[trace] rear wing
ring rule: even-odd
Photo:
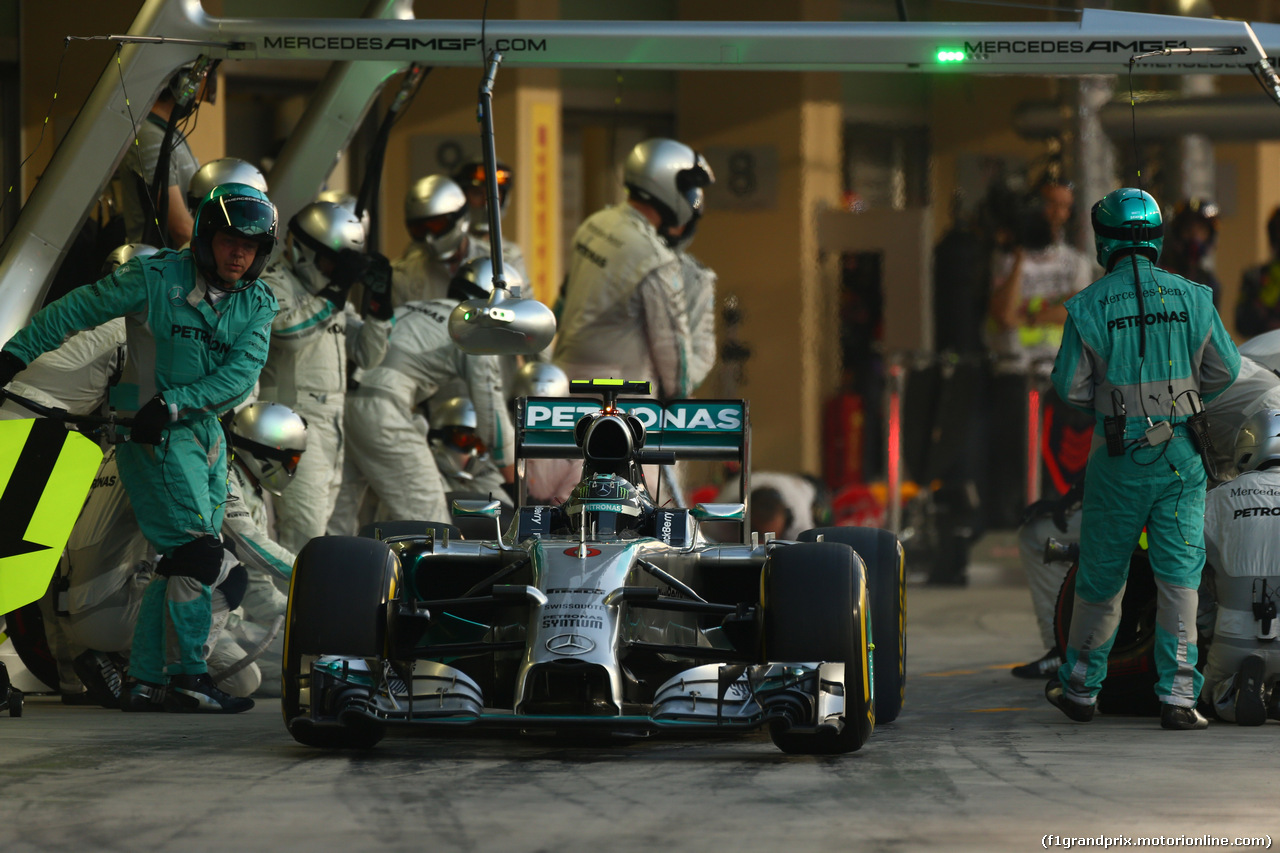
[[[665,405],[651,398],[620,397],[616,407],[638,418],[646,429],[645,450],[672,452],[680,460],[720,460],[744,463],[748,460],[749,416],[747,402],[740,400],[710,400],[698,399],[672,400]],[[581,458],[581,449],[575,444],[574,431],[578,420],[585,415],[601,411],[600,401],[555,397],[528,397],[517,400],[515,450],[517,459],[548,458]]]
[[[669,401],[664,405],[653,398],[618,397],[615,408],[636,416],[647,429],[644,450],[673,453],[677,460],[714,460],[738,463],[740,493],[745,503],[749,494],[750,448],[749,407],[745,400],[713,399],[685,399]],[[601,401],[558,397],[529,397],[517,399],[515,454],[521,506],[525,503],[525,459],[582,459],[582,452],[574,440],[575,425],[582,416],[601,411]],[[747,524],[743,521],[744,539]]]

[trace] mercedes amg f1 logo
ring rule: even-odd
[[[545,644],[546,649],[555,654],[570,656],[586,654],[595,648],[595,643],[590,639],[578,634],[561,634],[547,640]]]

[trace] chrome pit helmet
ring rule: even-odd
[[[430,255],[437,260],[450,258],[458,252],[468,232],[469,222],[467,199],[462,189],[447,176],[438,174],[425,177],[416,182],[407,193],[405,203],[405,217],[407,229],[414,240],[424,243]]]
[[[566,397],[570,395],[570,384],[566,373],[556,365],[546,362],[534,361],[523,365],[514,375],[511,387],[512,398],[539,396],[546,397]]]
[[[349,192],[338,190],[327,190],[318,194],[315,200],[330,202],[349,211],[354,215],[358,201],[357,197]],[[363,226],[367,237],[371,227],[371,213],[366,209],[358,218]]]
[[[584,476],[562,507],[574,531],[585,530],[590,537],[608,538],[632,532],[642,524],[647,510],[653,508],[647,494],[619,475],[612,473],[596,473]]]
[[[1145,191],[1134,188],[1121,188],[1106,195],[1094,205],[1091,211],[1091,220],[1094,231],[1097,262],[1105,269],[1110,271],[1117,253],[1127,249],[1134,249],[1154,262],[1158,259],[1163,243],[1163,224],[1159,206],[1153,197]]]
[[[245,184],[227,183],[215,187],[198,206],[194,220],[191,248],[196,266],[214,286],[231,293],[245,289],[255,281],[265,266],[275,246],[277,237],[277,211],[264,192]],[[223,230],[258,243],[257,255],[237,283],[220,282],[212,246],[213,237]]]
[[[106,277],[117,268],[135,257],[147,257],[155,254],[159,251],[156,247],[143,243],[129,243],[117,247],[106,257],[100,272],[100,276]]]
[[[201,201],[217,185],[229,183],[238,183],[253,187],[264,193],[268,193],[268,185],[261,171],[256,167],[246,161],[237,158],[227,157],[211,161],[203,165],[195,172],[190,181],[187,193],[187,207],[193,214]]]
[[[467,194],[471,210],[470,232],[478,234],[489,234],[489,222],[487,212],[487,188],[485,164],[480,160],[473,160],[465,163],[454,172],[452,178]],[[509,200],[514,179],[513,169],[501,161],[497,161],[495,169],[499,199],[499,218],[504,215]]]
[[[471,400],[465,397],[453,397],[434,407],[431,413],[428,441],[435,452],[437,464],[446,477],[469,479],[473,476],[470,471],[476,461],[487,456],[487,448],[478,435],[478,419],[475,407]]]
[[[705,158],[688,146],[673,139],[655,138],[638,143],[632,150],[624,163],[624,183],[631,198],[652,206],[661,216],[660,234],[671,248],[682,247],[690,242],[704,207],[704,188],[714,183],[714,176]],[[669,229],[683,227],[684,231],[678,235],[670,234]]]
[[[473,299],[486,299],[493,292],[493,265],[490,257],[476,257],[461,266],[451,280],[447,292],[448,298],[463,301]],[[519,295],[523,288],[524,282],[522,276],[512,266],[504,265],[504,277],[508,288],[513,295]]]
[[[319,294],[332,281],[342,275],[353,277],[358,275],[360,262],[365,256],[366,240],[365,228],[351,211],[328,201],[316,201],[305,206],[288,222],[290,257],[294,271],[312,294]]]
[[[306,446],[306,422],[302,417],[286,406],[274,402],[258,401],[242,408],[232,419],[230,430],[234,455],[265,489],[279,496],[291,480]]]
[[[1258,470],[1280,464],[1280,409],[1265,409],[1250,415],[1241,426],[1236,437],[1233,459],[1240,472]]]

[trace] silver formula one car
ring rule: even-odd
[[[809,531],[798,541],[764,540],[745,532],[735,544],[713,544],[700,529],[709,522],[746,524],[743,504],[701,504],[691,509],[661,507],[646,486],[642,466],[692,458],[733,458],[740,461],[745,495],[749,460],[746,404],[736,401],[618,399],[618,393],[648,393],[648,383],[597,380],[575,384],[575,391],[603,395],[603,406],[563,398],[527,398],[517,412],[519,458],[582,457],[583,475],[571,498],[560,506],[522,506],[501,537],[497,502],[455,502],[455,515],[494,518],[491,540],[461,540],[442,524],[390,522],[374,525],[374,537],[325,537],[311,540],[298,555],[289,596],[284,657],[283,716],[291,734],[302,744],[326,747],[369,747],[391,726],[480,727],[645,734],[670,730],[721,732],[767,727],[775,744],[786,752],[831,754],[858,750],[877,722],[892,721],[901,710],[905,681],[905,585],[901,545],[889,531],[845,527]]]

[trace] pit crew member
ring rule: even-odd
[[[506,482],[513,480],[514,436],[505,406],[497,357],[466,355],[455,345],[448,332],[448,319],[454,307],[464,299],[487,297],[492,290],[492,278],[454,276],[447,298],[412,302],[398,307],[385,358],[379,365],[363,373],[359,387],[347,396],[344,422],[348,441],[341,490],[328,530],[331,535],[354,533],[359,508],[369,487],[381,499],[385,520],[447,521],[451,517],[445,504],[445,488],[417,414],[418,407],[445,386],[463,385],[476,410],[478,436],[489,449]]]
[[[266,269],[262,280],[270,286],[281,308],[273,323],[270,353],[260,378],[260,398],[285,405],[303,417],[308,425],[308,451],[299,464],[290,489],[275,502],[277,540],[285,550],[295,553],[312,538],[323,535],[341,484],[345,439],[342,425],[349,358],[360,368],[374,367],[385,355],[392,313],[390,302],[384,298],[362,325],[348,305],[348,292],[359,278],[375,281],[365,249],[365,228],[354,214],[332,202],[308,203],[290,221],[283,255]],[[378,279],[385,293],[387,279],[385,266]]]
[[[1212,568],[1217,610],[1213,635],[1204,672],[1205,699],[1220,719],[1246,726],[1262,725],[1269,716],[1280,720],[1280,692],[1273,689],[1280,672],[1280,618],[1276,613],[1280,600],[1280,407],[1254,413],[1241,427],[1234,448],[1241,475],[1229,484],[1211,491],[1206,498],[1205,527],[1206,561]]]
[[[1051,380],[1064,401],[1096,417],[1095,445],[1086,473],[1076,598],[1066,657],[1055,678],[1046,685],[1046,698],[1074,721],[1091,720],[1117,628],[1130,557],[1145,525],[1148,532],[1150,559],[1159,592],[1156,629],[1157,695],[1162,705],[1161,726],[1170,729],[1199,729],[1208,724],[1195,708],[1203,677],[1195,668],[1197,591],[1203,562],[1203,513],[1206,476],[1188,419],[1205,400],[1212,400],[1235,380],[1241,359],[1213,306],[1210,289],[1154,267],[1162,244],[1161,212],[1153,197],[1141,190],[1126,188],[1107,194],[1091,211],[1098,261],[1108,273],[1066,303],[1068,316]]]
[[[564,303],[553,360],[572,379],[607,377],[650,380],[659,399],[685,397],[690,390],[689,316],[678,246],[692,237],[704,207],[703,190],[715,180],[705,159],[690,147],[675,140],[658,138],[641,142],[630,152],[623,169],[628,201],[593,214],[577,230],[564,291]]]
[[[168,701],[174,709],[235,712],[250,706],[219,691],[209,676],[202,652],[211,622],[212,587],[223,574],[220,533],[227,478],[225,445],[217,414],[238,404],[251,392],[267,354],[276,301],[267,287],[256,280],[276,240],[276,210],[264,194],[246,185],[228,184],[215,188],[198,209],[191,248],[133,259],[99,282],[75,290],[39,312],[0,351],[0,384],[5,384],[36,357],[60,345],[70,333],[124,316],[129,354],[121,381],[110,394],[117,410],[134,418],[129,440],[116,451],[121,475],[146,538],[163,556],[144,595],[133,640],[130,670],[137,682],[122,703],[152,707],[169,679]]]

